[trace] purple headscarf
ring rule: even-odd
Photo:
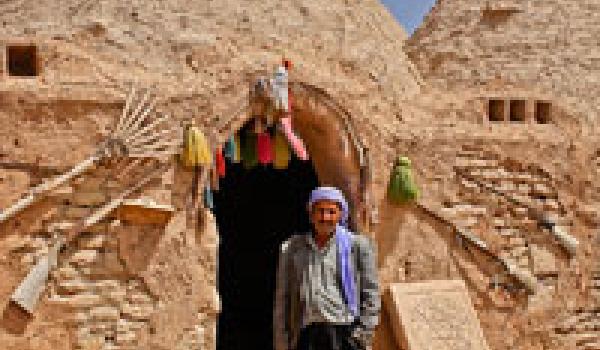
[[[338,188],[325,186],[316,188],[311,192],[309,200],[309,211],[314,203],[321,200],[327,200],[336,202],[340,204],[342,212],[341,220],[336,226],[336,240],[338,251],[338,257],[340,264],[343,291],[346,302],[350,310],[354,316],[358,316],[358,304],[356,298],[356,288],[353,276],[353,270],[351,264],[351,250],[352,234],[347,227],[348,216],[349,216],[348,204],[342,192]]]

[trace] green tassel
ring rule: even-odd
[[[244,168],[248,170],[253,168],[258,164],[257,145],[257,136],[254,132],[250,131],[246,131],[243,136],[243,139],[241,147],[241,155],[242,161]]]
[[[397,160],[393,169],[392,169],[390,181],[388,187],[388,199],[394,204],[399,205],[408,203],[415,200],[419,197],[420,193],[412,175],[411,161],[407,157],[401,156]]]

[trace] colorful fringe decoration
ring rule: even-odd
[[[226,165],[222,149],[220,146],[216,151],[215,160],[215,164],[217,172],[219,178],[225,177],[226,171]]]
[[[291,124],[291,117],[283,117],[281,121],[282,130],[288,141],[291,147],[298,158],[305,161],[308,160],[308,153],[304,144],[302,140],[293,132]]]
[[[251,131],[246,131],[243,136],[243,141],[241,147],[241,156],[243,165],[246,170],[250,169],[257,165],[258,161],[257,154],[257,136]]]
[[[219,191],[219,176],[215,165],[214,164],[210,171],[210,183],[211,189],[215,192]]]
[[[260,164],[265,165],[273,163],[273,151],[272,146],[271,137],[268,131],[262,133],[257,136],[257,142],[258,160]]]
[[[276,131],[273,142],[272,141],[274,159],[273,162],[273,167],[280,170],[287,169],[289,162],[291,158],[291,155],[288,143],[284,135],[280,132]]]
[[[397,205],[404,204],[417,199],[419,195],[419,190],[413,178],[412,173],[411,161],[408,157],[400,156],[397,160],[392,171],[389,185],[388,186],[388,196],[391,202]]]
[[[204,199],[204,204],[205,208],[212,209],[210,210],[214,209],[214,201],[213,194],[209,185],[205,186],[203,195]]]
[[[237,164],[238,163],[241,161],[240,146],[240,141],[239,134],[235,134],[234,137],[234,156],[232,161]]]
[[[235,143],[235,139],[233,135],[231,135],[228,139],[225,144],[224,151],[224,157],[229,160],[233,162],[235,157],[235,150],[236,146]]]
[[[180,158],[184,166],[191,167],[202,165],[208,165],[212,163],[211,153],[209,150],[207,139],[200,129],[194,126],[192,126],[186,129],[184,137],[184,148]]]

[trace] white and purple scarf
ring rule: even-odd
[[[314,203],[321,200],[326,200],[338,202],[342,210],[342,216],[339,223],[336,226],[336,242],[338,250],[338,258],[340,263],[342,284],[345,300],[351,312],[354,316],[358,316],[358,303],[356,299],[356,289],[351,261],[352,232],[348,230],[347,225],[349,214],[348,204],[342,192],[338,189],[334,187],[318,187],[311,192],[309,202],[309,210]]]

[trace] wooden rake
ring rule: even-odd
[[[34,312],[36,306],[44,290],[51,271],[57,267],[58,263],[58,256],[61,249],[76,239],[80,232],[95,225],[106,218],[111,212],[122,204],[124,200],[132,194],[140,189],[151,181],[160,177],[162,173],[167,170],[167,165],[163,164],[145,174],[143,178],[95,211],[89,216],[76,223],[56,238],[56,242],[49,247],[48,253],[39,260],[31,269],[27,275],[11,295],[10,300],[18,305],[30,314]]]
[[[155,99],[151,97],[150,90],[141,91],[132,88],[126,101],[122,114],[112,132],[104,141],[100,143],[95,153],[84,160],[65,173],[49,179],[31,189],[11,206],[0,213],[0,224],[12,217],[38,200],[42,199],[46,194],[77,176],[82,174],[92,167],[101,160],[113,157],[148,158],[162,158],[176,154],[182,142],[179,126],[169,126],[169,116],[155,111]]]

